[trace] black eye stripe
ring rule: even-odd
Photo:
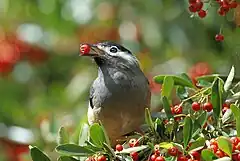
[[[117,47],[111,47],[110,50],[110,52],[115,53],[118,51]]]

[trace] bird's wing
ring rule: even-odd
[[[89,105],[93,110],[94,106],[93,101],[94,93],[94,89],[93,84],[90,89],[89,100]]]

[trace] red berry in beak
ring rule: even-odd
[[[83,54],[81,55],[89,54],[90,50],[90,46],[86,44],[84,44],[80,46],[80,52]]]

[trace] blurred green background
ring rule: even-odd
[[[55,158],[54,148],[59,127],[64,126],[71,132],[77,129],[82,122],[86,122],[86,112],[88,104],[88,93],[90,85],[96,76],[97,68],[93,61],[79,57],[79,43],[93,43],[106,40],[119,42],[131,50],[139,59],[143,70],[150,81],[153,95],[152,100],[152,106],[156,108],[159,104],[159,95],[160,87],[151,81],[152,76],[159,74],[179,74],[186,71],[192,78],[198,75],[215,73],[228,74],[232,64],[236,66],[238,75],[240,75],[239,67],[240,49],[240,29],[237,29],[237,20],[233,11],[225,17],[220,17],[216,12],[217,8],[213,7],[209,9],[207,16],[203,19],[196,17],[191,18],[188,8],[188,0],[109,0],[0,0],[0,124],[0,161],[30,160],[27,154],[20,157],[17,156],[27,151],[27,144],[36,145],[47,152],[51,157]],[[224,42],[216,42],[214,37],[220,30],[221,25],[225,38]],[[204,8],[209,7],[205,4]]]

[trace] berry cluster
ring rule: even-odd
[[[207,12],[212,5],[213,7],[212,3],[217,3],[218,5],[218,13],[220,16],[224,16],[232,9],[233,9],[237,8],[238,4],[236,1],[237,0],[211,0],[207,1],[201,0],[189,0],[189,11],[194,14],[196,14],[197,12],[198,17],[202,18],[206,17],[208,12]],[[215,39],[217,41],[222,41],[224,40],[224,36],[221,34],[221,30],[220,33],[216,34]],[[203,9],[206,7],[205,6],[204,4],[208,4],[208,8],[207,9]]]
[[[232,154],[233,152],[232,157],[233,161],[239,161],[240,159],[240,138],[236,137],[231,137],[230,139],[232,143]],[[207,146],[207,148],[211,150],[217,157],[221,158],[227,156],[227,154],[222,151],[218,146],[217,139],[214,138],[210,140]]]

